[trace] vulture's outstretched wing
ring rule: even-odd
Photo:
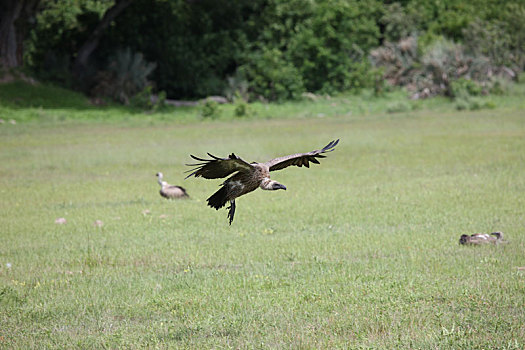
[[[185,178],[191,177],[193,174],[196,178],[200,176],[207,179],[223,178],[237,171],[242,172],[253,171],[253,167],[237,156],[233,153],[227,158],[220,158],[208,153],[208,155],[213,159],[204,159],[191,155],[189,156],[202,163],[190,164],[185,164],[189,166],[196,167],[186,172],[192,172]]]
[[[326,156],[321,154],[324,153],[331,152],[338,143],[339,139],[335,140],[330,142],[330,143],[320,150],[316,150],[306,153],[300,153],[281,157],[273,159],[265,163],[269,168],[270,171],[280,170],[287,167],[292,165],[300,167],[304,166],[309,168],[309,162],[319,164],[318,158],[325,158]]]

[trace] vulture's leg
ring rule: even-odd
[[[232,222],[234,217],[236,205],[235,204],[235,200],[231,200],[230,202],[230,206],[226,208],[229,209],[228,215],[229,221],[230,226]]]

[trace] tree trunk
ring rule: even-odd
[[[15,68],[23,65],[23,42],[30,26],[30,21],[36,13],[40,0],[1,0],[0,9],[0,64],[8,68]]]
[[[78,52],[73,65],[73,73],[79,78],[81,78],[86,69],[90,57],[97,47],[101,36],[115,18],[127,7],[131,4],[133,0],[116,0],[114,5],[107,10],[101,20],[86,41],[81,47]]]
[[[17,48],[18,43],[15,23],[19,16],[24,5],[24,1],[10,0],[4,0],[4,2],[0,8],[0,65],[3,65],[8,68],[13,68],[18,66],[22,63],[18,61]]]

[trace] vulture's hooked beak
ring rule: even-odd
[[[281,189],[286,190],[286,186],[285,186],[281,184],[275,184],[274,186],[274,190],[276,190]]]

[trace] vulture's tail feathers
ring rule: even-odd
[[[227,188],[223,185],[220,189],[207,199],[208,203],[209,206],[216,209],[217,210],[221,208],[226,205],[227,199]]]
[[[185,188],[184,188],[180,186],[178,186],[183,193],[183,197],[188,197],[189,199],[189,196]]]

